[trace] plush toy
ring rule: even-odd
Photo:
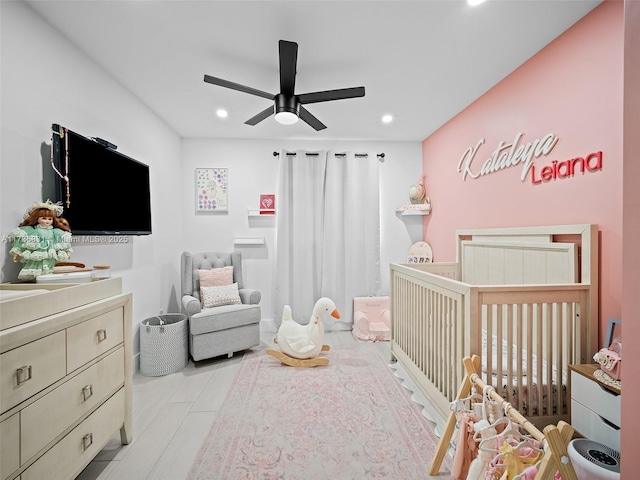
[[[420,179],[417,183],[413,184],[409,189],[409,196],[411,203],[416,204],[428,203],[428,199],[426,195],[426,191],[424,185],[425,174],[421,174]]]
[[[329,346],[323,344],[324,334],[324,327],[322,321],[322,317],[327,314],[339,319],[340,315],[333,301],[323,296],[316,302],[309,323],[305,325],[298,324],[292,317],[290,305],[285,305],[281,324],[275,342],[281,350],[267,349],[267,353],[281,360],[281,362],[291,366],[303,366],[307,367],[328,364],[328,357],[318,357],[320,352],[329,350]]]
[[[72,252],[71,243],[71,234],[68,224],[59,218],[62,214],[63,208],[60,203],[53,203],[47,199],[47,202],[35,202],[25,213],[23,222],[9,233],[8,238],[13,244],[9,252],[15,262],[19,261],[24,264],[17,277],[22,280],[34,280],[40,275],[53,273],[55,264],[60,261],[68,261]]]

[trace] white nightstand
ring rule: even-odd
[[[571,376],[570,386],[571,398],[571,424],[579,433],[585,437],[608,446],[616,451],[620,452],[620,432],[621,390],[601,382],[594,376],[594,372],[599,369],[599,364],[580,364],[570,366]]]

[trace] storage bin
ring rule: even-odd
[[[140,374],[147,376],[161,376],[176,372],[184,368],[188,361],[188,322],[185,314],[164,314],[149,318],[143,321],[140,328]]]
[[[94,265],[93,268],[93,278],[94,280],[98,280],[108,278],[112,277],[111,276],[110,265],[104,264],[100,264],[102,265]]]
[[[390,341],[390,296],[384,296],[377,297],[373,296],[367,297],[354,297],[353,304],[354,309],[352,334],[357,340],[376,341]]]

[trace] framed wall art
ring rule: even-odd
[[[621,321],[620,319],[610,318],[608,321],[608,325],[605,339],[603,347],[609,348],[612,343],[617,342],[621,343],[621,336],[622,332]]]
[[[265,215],[271,215],[275,214],[275,194],[260,194],[260,214]]]
[[[228,168],[195,168],[195,197],[196,213],[211,213],[228,212]]]

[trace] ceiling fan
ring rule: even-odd
[[[295,123],[300,118],[317,131],[324,129],[327,127],[301,105],[359,97],[365,96],[365,87],[357,87],[322,91],[295,95],[295,85],[298,43],[280,40],[279,45],[280,79],[280,93],[273,94],[222,79],[204,74],[205,82],[273,100],[274,104],[259,113],[245,122],[249,125],[255,125],[275,113],[275,118],[279,123],[287,125]]]

